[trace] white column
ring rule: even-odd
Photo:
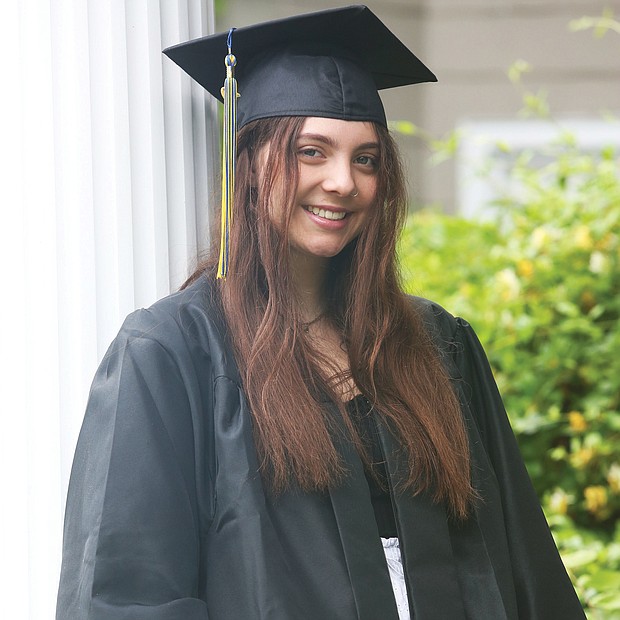
[[[204,0],[9,0],[0,10],[0,62],[3,78],[0,117],[3,147],[0,156],[0,259],[1,279],[0,322],[2,349],[0,372],[0,487],[3,501],[0,510],[1,616],[18,620],[53,618],[58,578],[63,507],[72,456],[92,376],[99,361],[127,312],[149,304],[179,285],[205,242],[208,213],[207,205],[217,160],[215,104],[160,52],[166,46],[214,31],[213,2]]]
[[[164,93],[164,118],[166,153],[166,176],[168,203],[169,264],[171,276],[176,286],[187,276],[187,265],[196,259],[197,254],[205,250],[208,237],[208,207],[216,193],[216,171],[219,167],[218,140],[217,103],[167,58],[163,67]],[[185,0],[161,0],[162,47],[166,47],[187,40],[200,37],[204,32],[214,32],[214,19],[212,2],[207,6],[199,1],[189,2]]]

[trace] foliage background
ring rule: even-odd
[[[489,222],[469,221],[427,209],[411,216],[401,242],[400,253],[406,290],[429,297],[472,322],[486,348],[529,471],[563,557],[589,618],[620,619],[620,342],[620,156],[610,147],[592,155],[580,152],[572,136],[558,127],[560,138],[546,149],[544,167],[534,163],[534,152],[515,153],[505,190],[493,205],[496,216]],[[550,117],[544,94],[524,92],[525,114]],[[429,141],[440,159],[457,149],[459,139],[453,135],[442,141]],[[528,66],[521,62],[510,68],[509,77],[518,85]],[[594,27],[603,32],[600,20],[574,22],[573,28]],[[396,128],[411,132],[411,125],[396,124]],[[617,24],[608,14],[606,24]]]

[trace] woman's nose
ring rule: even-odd
[[[346,196],[355,192],[355,184],[351,162],[347,161],[332,161],[329,165],[325,167],[325,177],[323,181],[323,187],[325,191],[334,192],[342,196]]]

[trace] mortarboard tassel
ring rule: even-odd
[[[237,112],[237,83],[234,77],[234,68],[236,64],[236,59],[231,50],[232,46],[232,34],[235,28],[231,28],[227,38],[228,53],[225,59],[226,73],[224,84],[221,90],[224,102],[223,142],[222,149],[222,196],[221,219],[221,239],[217,278],[225,279],[228,273],[230,234],[230,229],[232,222],[235,179],[236,157],[236,134]]]

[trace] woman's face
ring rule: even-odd
[[[305,120],[298,138],[296,148],[299,171],[299,180],[289,227],[289,242],[292,251],[308,257],[330,258],[336,255],[361,233],[368,220],[371,209],[375,208],[379,146],[374,126],[368,122],[347,121],[325,118],[310,117]],[[285,205],[274,200],[271,204],[270,214],[276,225],[281,225],[284,217]]]

